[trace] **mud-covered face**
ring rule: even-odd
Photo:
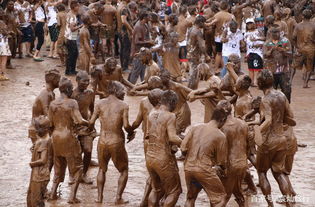
[[[81,90],[86,90],[90,82],[90,80],[88,76],[84,76],[82,77],[77,81],[78,83],[78,88]]]
[[[276,30],[277,31],[273,31],[271,34],[273,40],[279,40],[280,38],[280,31]]]
[[[112,59],[108,60],[108,61],[106,69],[105,67],[106,72],[110,72],[109,73],[113,72],[116,68],[117,64],[116,60]]]
[[[11,11],[14,9],[14,2],[12,1],[10,1],[7,6],[7,9]]]
[[[59,86],[59,82],[61,77],[59,76],[61,75],[54,75],[52,82],[54,88],[58,88]]]

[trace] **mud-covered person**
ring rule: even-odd
[[[92,115],[94,111],[94,102],[95,96],[93,91],[88,88],[90,81],[89,74],[85,71],[79,71],[76,77],[77,87],[75,88],[71,97],[77,101],[79,106],[79,110],[82,116],[85,120],[89,120]],[[87,177],[87,172],[90,165],[93,145],[93,141],[96,136],[96,132],[94,128],[90,128],[86,126],[79,126],[75,129],[77,130],[76,134],[78,135],[78,140],[80,141],[81,147],[83,154],[83,174],[81,180],[84,183],[88,184],[92,184],[92,180]]]
[[[188,87],[192,89],[196,89],[198,86],[199,78],[199,74],[197,68],[198,64],[200,63],[202,59],[200,58],[204,57],[204,60],[208,60],[210,59],[208,55],[207,54],[206,47],[203,34],[203,29],[205,25],[206,19],[202,16],[197,16],[193,26],[189,32],[188,33],[187,54],[188,59],[190,64],[189,75],[189,80]]]
[[[224,187],[220,179],[220,176],[225,176],[226,162],[228,151],[226,137],[220,130],[226,119],[226,112],[222,109],[216,108],[213,113],[210,122],[204,124],[200,124],[191,128],[185,137],[181,145],[181,151],[186,157],[184,164],[185,176],[187,188],[187,197],[185,207],[193,207],[200,191],[204,189],[209,199],[210,206],[219,207],[223,207],[226,203],[225,199],[226,195]]]
[[[50,179],[50,169],[49,156],[51,156],[52,147],[51,144],[51,140],[49,135],[50,129],[50,123],[49,119],[45,116],[41,115],[34,120],[35,129],[37,138],[33,149],[31,162],[29,164],[32,169],[30,181],[28,190],[27,195],[27,207],[34,207],[45,206],[45,200],[44,202],[45,197],[46,189],[48,183]]]
[[[276,89],[280,86],[281,91],[285,94],[290,103],[291,99],[291,88],[290,77],[289,58],[292,54],[291,45],[290,41],[286,37],[281,37],[280,32],[280,27],[273,27],[269,30],[270,34],[270,38],[265,43],[263,49],[265,68],[270,70],[273,74],[274,84],[274,88]]]
[[[295,122],[293,118],[293,114],[289,102],[283,93],[273,88],[273,84],[274,82],[272,72],[268,70],[262,70],[257,79],[259,89],[263,91],[264,95],[261,102],[260,111],[262,115],[261,120],[264,120],[260,126],[255,126],[255,140],[258,146],[256,160],[257,162],[256,167],[259,178],[259,184],[269,206],[273,206],[273,201],[271,195],[271,187],[267,177],[267,171],[271,168],[273,176],[276,180],[282,193],[285,198],[286,206],[289,207],[293,205],[291,200],[289,200],[293,193],[290,189],[287,181],[288,177],[285,176],[285,161],[287,153],[287,142],[284,131],[284,125],[295,126]]]
[[[224,124],[221,128],[221,131],[225,134],[227,141],[227,148],[228,152],[227,161],[227,173],[225,177],[221,179],[226,191],[227,195],[225,199],[227,204],[233,193],[236,201],[240,207],[245,207],[245,200],[242,188],[242,183],[248,168],[247,161],[249,145],[248,134],[248,126],[245,121],[235,117],[231,114],[232,108],[231,104],[227,100],[223,100],[218,103],[217,107],[225,110],[227,114],[227,118]]]
[[[57,7],[58,12],[57,15],[57,26],[59,31],[57,43],[57,53],[59,56],[61,64],[60,66],[65,66],[66,60],[66,42],[65,38],[66,22],[66,8],[64,4],[58,4]]]
[[[107,97],[108,95],[108,91],[107,93],[108,88],[108,84],[113,81],[117,81],[122,83],[124,85],[129,89],[133,88],[134,86],[133,84],[123,78],[122,73],[122,68],[117,64],[117,60],[113,57],[109,57],[111,58],[106,59],[104,66],[100,65],[101,66],[96,66],[93,71],[91,71],[92,82],[91,84],[94,90],[96,95],[99,95],[101,99]]]
[[[52,139],[54,154],[54,172],[55,172],[49,200],[57,200],[57,189],[60,183],[64,181],[65,173],[67,166],[70,174],[73,178],[74,182],[71,187],[68,203],[72,204],[81,202],[76,197],[77,191],[82,173],[82,161],[80,144],[74,133],[76,125],[88,125],[88,122],[82,118],[77,101],[71,98],[73,91],[73,86],[70,80],[63,77],[59,83],[60,97],[50,103],[48,115],[50,121],[53,129],[52,135]]]
[[[90,120],[90,125],[93,125],[98,118],[101,124],[100,136],[97,147],[99,167],[97,178],[98,197],[97,198],[96,203],[102,203],[103,199],[103,192],[106,179],[106,173],[108,168],[108,164],[111,159],[120,174],[115,202],[115,204],[123,204],[129,202],[122,199],[122,195],[126,186],[128,178],[128,156],[125,147],[125,135],[123,129],[128,133],[128,139],[133,139],[134,134],[128,120],[129,112],[129,106],[123,101],[125,94],[123,85],[117,81],[113,81],[108,84],[108,97],[99,101],[96,105],[94,112]]]
[[[131,51],[131,55],[133,58],[133,67],[130,74],[129,75],[128,80],[133,84],[137,83],[139,76],[142,82],[144,80],[145,72],[145,66],[141,61],[138,56],[134,55],[139,52],[142,47],[150,48],[150,47],[154,45],[154,41],[150,39],[150,32],[148,24],[149,20],[149,15],[147,12],[143,11],[139,16],[139,20],[136,24],[133,31],[132,40]]]
[[[83,22],[83,26],[80,30],[79,36],[80,42],[79,56],[78,63],[78,69],[80,69],[86,71],[88,74],[90,70],[90,62],[94,60],[91,59],[95,59],[92,50],[90,43],[90,35],[89,28],[91,24],[91,20],[89,16],[85,15],[82,16],[81,21]]]
[[[29,135],[28,135],[32,142],[34,144],[37,138],[36,135],[34,125],[34,120],[41,115],[47,116],[48,114],[50,104],[54,99],[55,101],[55,95],[54,90],[59,87],[60,75],[59,71],[55,69],[52,69],[45,72],[45,79],[46,85],[44,89],[42,89],[40,93],[36,98],[33,104],[32,109],[32,121],[30,126],[29,127]]]
[[[180,147],[181,139],[176,134],[175,116],[172,112],[176,107],[178,98],[175,92],[167,90],[162,94],[161,105],[158,109],[153,109],[150,113],[148,118],[146,139],[148,143],[145,157],[146,159],[146,165],[150,176],[152,180],[152,190],[149,197],[149,206],[154,206],[158,204],[159,200],[159,194],[161,190],[164,191],[164,196],[165,198],[163,206],[166,207],[174,207],[182,191],[176,160],[175,160],[171,150],[171,143]]]
[[[303,73],[304,79],[304,81],[303,88],[307,88],[309,87],[308,82],[309,82],[312,71],[314,71],[315,47],[315,23],[311,21],[312,15],[312,11],[308,9],[307,9],[303,11],[303,17],[304,17],[302,22],[296,25],[293,35],[293,43],[296,47],[297,52],[294,55],[294,61],[293,65],[294,69],[303,69],[303,66],[305,66],[304,75]]]
[[[7,6],[5,12],[7,16],[7,24],[9,36],[8,37],[8,41],[10,49],[12,56],[12,58],[15,58],[16,54],[17,44],[17,38],[21,33],[19,29],[18,30],[17,16],[16,18],[17,13],[14,8],[14,1],[9,1],[7,4]],[[11,57],[8,57],[7,64],[6,68],[9,69],[14,69],[14,68],[11,63]]]

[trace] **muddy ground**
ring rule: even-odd
[[[53,67],[60,62],[46,58],[44,62],[36,63],[30,58],[12,60],[17,69],[7,71],[11,81],[0,82],[0,187],[0,206],[16,206],[14,207],[26,206],[26,194],[31,170],[28,164],[31,158],[31,154],[29,150],[31,143],[27,136],[27,132],[31,117],[31,109],[33,101],[44,85],[44,71]],[[295,130],[299,143],[307,144],[307,148],[300,148],[296,155],[292,174],[290,177],[295,189],[299,196],[296,206],[300,206],[315,207],[315,142],[314,138],[315,130],[315,81],[310,82],[311,89],[302,89],[301,72],[298,71],[293,85],[292,106],[297,122]],[[129,158],[129,179],[123,197],[129,201],[129,204],[121,206],[135,207],[139,205],[144,190],[145,182],[147,175],[143,152],[142,137],[142,133],[139,127],[135,141],[126,145]],[[79,185],[78,198],[82,200],[82,204],[72,205],[76,207],[103,206],[114,206],[114,199],[117,187],[118,172],[114,167],[112,163],[110,163],[105,186],[104,199],[104,203],[96,205],[94,201],[97,195],[95,180],[97,172],[97,168],[91,168],[88,175],[94,179],[93,185]],[[66,202],[69,191],[69,187],[66,178],[66,182],[62,184],[59,190],[61,198],[55,202],[47,203],[47,206],[61,207],[62,206],[69,206]],[[189,104],[192,112],[192,124],[203,122],[203,105],[198,101]],[[125,100],[130,106],[130,122],[134,121],[138,112],[139,102],[142,97],[126,97]],[[263,199],[260,190],[258,196],[246,198],[252,207],[268,206]],[[183,191],[178,202],[180,206],[184,205],[186,189],[183,173],[183,164],[179,161],[179,165],[182,181]],[[209,206],[207,197],[204,192],[201,192],[196,203],[196,207],[202,207]],[[277,184],[270,174],[269,177],[272,184],[273,197],[278,198],[280,194]],[[96,150],[97,138],[94,142],[93,159],[96,159]],[[232,198],[227,206],[237,206]],[[252,171],[256,183],[258,182],[256,172]],[[262,93],[253,88],[253,93],[256,95]],[[25,84],[29,81],[29,85]],[[99,131],[99,124],[97,128]]]

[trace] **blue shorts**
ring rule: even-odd
[[[22,43],[27,42],[32,42],[33,40],[33,30],[31,25],[30,25],[26,27],[21,27],[20,30],[22,33],[22,41],[21,41]]]

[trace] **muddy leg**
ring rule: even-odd
[[[128,169],[123,170],[120,174],[120,176],[118,182],[118,187],[116,197],[115,204],[119,204],[128,203],[128,201],[124,201],[122,198],[122,195],[127,183],[128,179]]]
[[[102,203],[103,199],[103,192],[106,179],[106,172],[104,172],[100,167],[99,170],[97,177],[97,183],[98,195],[98,199],[94,202],[98,203]]]

